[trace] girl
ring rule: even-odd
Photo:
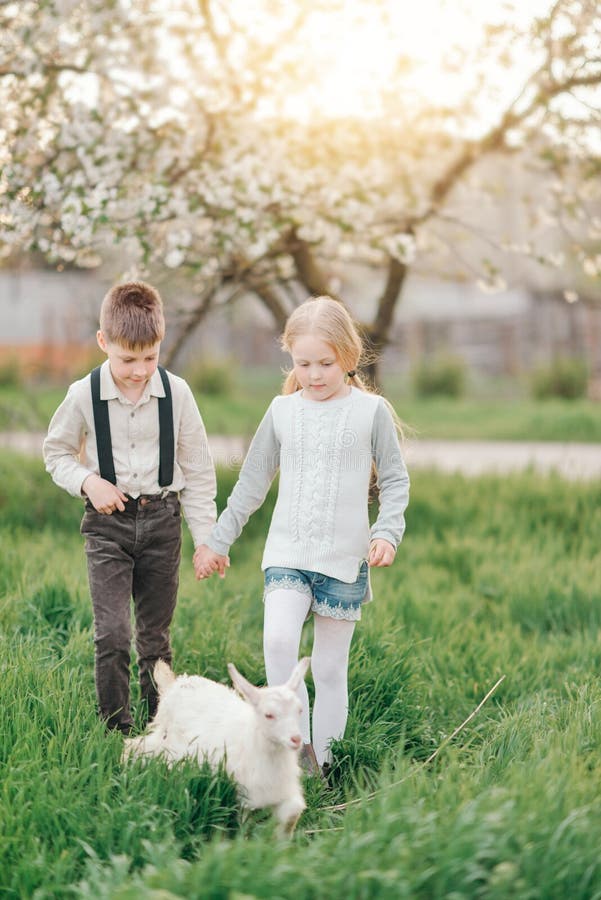
[[[285,379],[282,394],[273,400],[257,430],[228,503],[206,543],[194,553],[196,577],[202,579],[217,571],[224,577],[230,545],[237,539],[251,514],[262,504],[279,467],[279,489],[262,561],[265,578],[264,613],[264,654],[268,685],[284,684],[297,661],[303,624],[312,611],[314,623],[312,668],[315,690],[311,745],[308,694],[304,682],[298,690],[303,704],[303,762],[310,771],[327,771],[331,762],[330,742],[343,736],[348,712],[347,675],[349,650],[356,621],[361,618],[361,606],[370,600],[369,566],[390,566],[405,530],[404,511],[408,503],[409,479],[400,452],[395,416],[386,400],[369,391],[357,373],[363,346],[353,321],[342,304],[326,296],[305,301],[288,319],[281,345],[292,357],[293,367]],[[378,474],[379,512],[376,522],[369,528],[368,495],[373,463]]]

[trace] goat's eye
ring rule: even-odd
[[[275,719],[275,715],[272,713],[265,713],[265,718],[269,720],[271,720]]]

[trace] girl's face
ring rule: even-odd
[[[345,383],[345,373],[340,365],[334,348],[315,334],[306,334],[296,338],[291,346],[291,354],[293,362],[295,375],[305,394],[308,399],[319,401],[334,399],[347,395],[350,391],[350,386]]]

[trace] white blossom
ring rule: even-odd
[[[477,287],[485,294],[495,294],[507,290],[507,282],[500,276],[496,276],[489,279],[477,279]]]
[[[183,250],[177,247],[174,247],[168,251],[163,260],[166,266],[170,268],[177,268],[185,261],[185,254]]]
[[[414,236],[410,234],[397,234],[386,237],[382,240],[382,246],[392,257],[407,265],[411,264],[415,258],[416,254],[416,244]]]
[[[601,255],[594,257],[587,257],[583,260],[582,267],[584,272],[588,277],[595,278],[601,274]]]
[[[437,213],[461,220],[468,196],[476,217],[486,205],[492,221],[511,178],[492,180],[469,164],[461,181],[472,184],[433,203],[433,189],[460,157],[466,138],[483,133],[483,110],[495,110],[494,122],[500,122],[504,92],[524,61],[525,31],[516,25],[505,34],[506,67],[485,66],[486,42],[471,55],[462,73],[478,100],[442,114],[440,103],[427,99],[427,72],[443,90],[445,72],[459,92],[459,84],[438,54],[410,44],[406,55],[422,76],[412,83],[411,66],[391,73],[384,86],[374,80],[364,92],[386,106],[384,114],[367,117],[319,114],[320,90],[345,54],[333,54],[327,65],[316,65],[312,49],[316,20],[324,33],[337,21],[336,4],[323,0],[308,5],[294,36],[285,31],[295,15],[291,4],[251,0],[226,8],[208,0],[223,45],[217,48],[196,2],[172,0],[167,4],[127,2],[111,4],[53,0],[49,4],[27,3],[0,5],[4,55],[20,72],[19,79],[0,78],[0,234],[5,248],[35,247],[50,257],[88,266],[103,254],[102,240],[117,244],[126,264],[141,267],[158,261],[173,269],[189,261],[207,279],[235,269],[241,259],[281,279],[301,278],[290,253],[290,239],[305,241],[321,259],[387,265],[391,257],[409,267],[421,258],[450,258],[462,239],[477,242],[473,220],[459,238],[460,227],[444,222],[445,234],[430,226]],[[559,269],[568,264],[574,252],[548,238],[560,222],[576,229],[578,241],[597,240],[601,225],[589,211],[597,208],[598,180],[578,178],[589,157],[593,118],[582,108],[583,126],[566,121],[560,99],[522,122],[519,117],[536,95],[526,90],[506,139],[512,147],[526,147],[536,182],[536,196],[523,198],[529,229],[505,234],[502,222],[489,237],[504,259],[481,267],[483,290],[499,291],[506,285],[494,268],[508,264],[507,254],[525,255]],[[558,72],[591,73],[599,35],[568,17],[565,26],[572,36],[573,59],[557,43]],[[392,0],[356,0],[345,12],[362,24],[364,41],[385,11],[399,25],[399,6]],[[589,244],[580,262],[587,277],[598,277],[601,261]],[[546,52],[542,38],[532,40],[531,66],[539,65]],[[367,60],[356,59],[347,76],[351,81]],[[287,103],[297,101],[295,117],[282,113]],[[383,55],[388,36],[384,31],[376,50]],[[416,25],[408,18],[399,40]]]

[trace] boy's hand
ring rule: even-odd
[[[85,479],[82,485],[82,491],[87,496],[98,513],[110,515],[116,510],[124,511],[127,498],[125,494],[113,484],[96,474],[92,474]]]
[[[196,549],[193,558],[195,573],[197,580],[201,580],[210,576],[215,572],[219,572],[220,577],[224,579],[226,572],[226,568],[230,566],[230,562],[229,557],[218,554],[205,544],[201,544]]]
[[[372,567],[385,567],[390,566],[393,562],[396,554],[396,550],[390,542],[384,539],[376,539],[371,542],[368,558],[368,564]]]

